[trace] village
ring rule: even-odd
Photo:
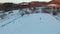
[[[4,19],[4,17],[11,13],[13,13],[14,10],[20,10],[18,11],[22,17],[25,13],[26,14],[39,13],[46,13],[51,14],[56,16],[57,15],[60,13],[60,0],[53,0],[49,2],[41,2],[37,1],[27,2],[22,2],[17,4],[9,2],[4,3],[0,3],[0,18],[3,19]]]

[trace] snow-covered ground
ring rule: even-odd
[[[19,15],[17,11],[13,11],[16,13],[13,13],[7,16],[9,18],[6,18],[2,20],[0,20],[0,34],[58,34],[59,31],[60,33],[60,21],[56,19],[55,18],[55,17],[49,14],[43,13],[39,13],[35,14],[25,15],[22,17]]]

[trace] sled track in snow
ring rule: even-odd
[[[20,16],[12,20],[7,23],[0,26],[0,28],[4,27],[9,24],[18,19],[19,17],[20,19]]]

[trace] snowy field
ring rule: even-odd
[[[49,14],[45,13],[39,13],[35,14],[25,15],[23,17],[19,15],[18,10],[15,10],[14,13],[10,14],[6,17],[9,17],[1,20],[0,21],[0,34],[58,34],[58,31],[60,34],[60,23],[59,19],[57,19],[53,16]]]

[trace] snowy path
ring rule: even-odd
[[[60,21],[57,20],[52,16],[48,14],[42,13],[38,14],[30,14],[29,16],[25,15],[24,17],[21,17],[16,20],[15,20],[11,23],[7,25],[4,27],[0,28],[0,34],[58,34],[59,31],[60,33]],[[10,21],[9,19],[8,23]]]
[[[19,16],[18,11],[14,11],[14,13],[10,14],[4,19],[0,20],[0,28],[2,24],[3,27],[4,25],[5,24],[10,24],[8,23],[12,22],[17,19],[20,18],[20,14]]]

